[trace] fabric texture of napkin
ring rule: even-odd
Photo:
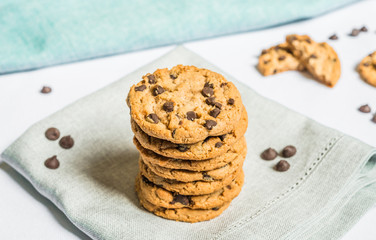
[[[173,51],[118,81],[74,103],[32,126],[1,155],[4,160],[30,181],[37,190],[53,202],[76,226],[94,239],[278,239],[339,239],[376,201],[376,153],[375,149],[353,138],[323,126],[270,100],[266,99],[193,53],[179,46]],[[135,192],[135,178],[138,171],[138,153],[132,142],[129,111],[124,101],[131,86],[141,80],[141,76],[158,68],[171,67],[177,64],[194,65],[207,68],[223,74],[238,87],[249,116],[249,127],[246,135],[248,154],[244,165],[245,183],[241,193],[223,214],[210,221],[191,224],[162,219],[142,209],[139,204]],[[265,161],[260,158],[260,153],[269,146],[279,150],[289,144],[297,146],[297,154],[289,160],[291,167],[287,172],[278,172],[273,169],[278,160]],[[71,135],[75,141],[74,147],[68,150],[59,147],[58,141],[48,141],[43,134],[50,127],[57,127],[63,135]],[[54,171],[44,166],[44,160],[54,155],[60,160],[60,167]]]
[[[34,69],[43,67],[148,48],[199,39],[258,29],[316,16],[350,3],[357,0],[318,0],[314,1],[296,0],[283,1],[275,0],[236,0],[226,1],[208,0],[204,1],[196,0],[161,0],[157,1],[149,0],[126,1],[122,0],[93,0],[89,1],[75,0],[56,1],[42,0],[1,0],[0,5],[0,74]]]

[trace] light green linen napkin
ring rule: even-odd
[[[28,179],[39,192],[51,200],[79,228],[91,237],[98,239],[314,239],[339,239],[376,201],[376,163],[375,149],[353,138],[319,124],[274,102],[264,98],[193,53],[179,46],[170,53],[120,80],[82,99],[32,126],[2,154],[2,158]],[[221,216],[210,221],[192,224],[166,220],[155,216],[140,207],[134,190],[135,178],[138,171],[138,153],[132,143],[132,134],[129,122],[129,111],[124,101],[131,85],[139,81],[141,76],[158,68],[171,67],[177,64],[188,64],[207,68],[222,73],[239,88],[249,115],[249,126],[246,136],[249,151],[244,166],[245,176],[245,184],[241,193]],[[292,166],[288,172],[277,172],[273,168],[277,161],[265,161],[260,159],[259,154],[266,148],[273,147],[279,150],[290,144],[295,145],[299,152],[289,160]],[[51,126],[59,128],[62,135],[71,135],[75,140],[75,146],[69,150],[60,149],[57,141],[50,141],[45,138],[44,131]],[[44,160],[56,154],[61,164],[57,170],[47,169],[44,165]]]

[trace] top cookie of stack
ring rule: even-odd
[[[170,70],[166,69],[158,69],[154,73],[143,76],[143,80],[131,88],[127,99],[127,103],[131,110],[130,114],[133,120],[141,130],[150,136],[169,141],[176,144],[190,144],[199,142],[211,136],[220,136],[231,132],[235,127],[236,123],[240,121],[243,110],[243,106],[239,92],[233,83],[229,82],[221,75],[206,69],[199,68],[192,66],[185,66],[179,65],[174,67]]]

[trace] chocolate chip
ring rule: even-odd
[[[156,80],[155,75],[152,74],[147,76],[148,78],[149,85],[150,84],[155,84],[156,82]]]
[[[295,155],[297,151],[295,147],[291,145],[287,146],[282,150],[282,156],[286,158],[287,158],[291,157]]]
[[[361,31],[357,29],[353,29],[351,33],[350,32],[349,36],[358,36],[358,35],[360,32]]]
[[[137,87],[135,87],[135,91],[144,91],[146,89],[146,85],[141,85]]]
[[[213,211],[217,211],[221,208],[217,207],[212,208]]]
[[[155,85],[157,86],[153,89],[153,95],[156,96],[163,93],[164,92],[165,92],[164,88],[159,85]]]
[[[273,74],[276,74],[277,73],[277,69],[274,69],[273,72]]]
[[[173,200],[169,203],[171,204],[180,203],[186,206],[190,204],[191,197],[189,196],[182,195],[178,194],[177,194],[173,196]]]
[[[360,31],[363,32],[367,32],[369,30],[365,27],[367,26],[362,26],[364,27],[360,28]]]
[[[166,102],[163,104],[163,108],[162,106],[163,110],[165,110],[167,112],[172,112],[174,109],[174,103],[172,102]]]
[[[376,123],[376,113],[371,120],[372,122]]]
[[[149,178],[148,180],[145,176],[142,175],[142,181],[147,184],[152,185],[154,185],[154,182],[153,184],[150,180],[149,182]]]
[[[73,147],[74,146],[74,142],[73,138],[69,135],[67,136],[65,136],[60,139],[59,144],[62,148],[67,149],[69,149]]]
[[[367,63],[367,62],[362,65],[366,67],[370,66],[370,63]]]
[[[204,127],[205,127],[209,130],[213,129],[213,126],[214,128],[217,124],[217,122],[213,120],[206,120],[206,123],[205,121]]]
[[[334,34],[328,38],[331,40],[338,40],[338,36],[335,34]]]
[[[189,150],[189,146],[185,145],[178,145],[177,149],[181,152],[185,152]]]
[[[221,109],[222,108],[222,104],[218,102],[215,102],[214,105],[215,107]]]
[[[229,106],[230,105],[234,105],[235,100],[232,98],[231,97],[228,101]]]
[[[51,88],[47,86],[43,86],[40,92],[46,94],[50,93],[52,90]]]
[[[181,125],[183,124],[183,121],[181,119],[178,124]]]
[[[213,88],[208,87],[204,87],[202,91],[203,96],[208,97],[210,97],[214,95],[214,93]]]
[[[358,109],[360,112],[367,113],[371,112],[371,109],[368,104],[364,105],[362,105],[362,106],[358,108],[360,109]]]
[[[155,113],[152,113],[147,116],[148,118],[149,119],[154,123],[156,124],[159,123],[160,119],[159,118]]]
[[[56,155],[55,155],[51,157],[46,160],[45,160],[44,164],[47,168],[52,169],[57,169],[59,166],[60,165]]]
[[[203,175],[203,180],[208,181],[213,181],[214,180],[211,176],[204,172],[202,173]]]
[[[220,141],[224,141],[224,140],[227,135],[228,134],[223,134],[225,135],[217,136],[222,140]]]
[[[306,39],[305,41],[310,44],[311,42],[311,40],[310,39]]]
[[[285,160],[280,160],[277,164],[275,168],[278,171],[282,172],[286,171],[290,168],[290,164]]]
[[[177,148],[178,146],[177,144],[167,141],[163,141],[161,145],[160,144],[159,149],[163,150]]]
[[[174,80],[178,77],[177,76],[171,75],[170,74],[170,78]]]
[[[286,57],[287,56],[282,55],[284,56],[281,56],[277,59],[280,61],[284,60]]]
[[[263,49],[261,53],[261,55],[263,55],[267,53],[267,50]]]
[[[213,83],[206,82],[204,86],[205,87],[212,88],[213,90],[214,86]]]
[[[264,60],[264,64],[268,64],[270,62],[268,60]]]
[[[215,97],[208,97],[208,99],[207,97],[205,101],[206,103],[207,104],[211,106],[214,106],[215,104]]]
[[[215,118],[220,114],[221,110],[219,108],[215,108],[209,112],[209,115]]]
[[[318,57],[314,54],[312,54],[311,53],[310,58],[312,58],[316,59]]]
[[[60,133],[58,129],[56,128],[52,128],[54,127],[47,129],[45,133],[45,137],[48,139],[53,141],[58,139],[60,137]]]
[[[196,113],[193,111],[189,111],[185,114],[187,115],[187,119],[191,121],[192,121],[197,118]]]
[[[175,128],[172,132],[172,137],[174,138],[176,131],[176,130]]]
[[[221,87],[227,86],[227,82],[223,82],[225,83],[221,83],[220,86]]]
[[[227,189],[231,190],[232,189],[231,185],[227,185],[227,187],[226,185]]]
[[[217,142],[215,145],[216,148],[220,148],[223,144],[222,142]]]
[[[277,156],[278,155],[276,150],[272,148],[267,148],[269,149],[264,150],[261,155],[261,158],[265,160],[274,160]]]

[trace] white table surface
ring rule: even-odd
[[[360,139],[371,145],[376,146],[376,125],[370,121],[371,114],[362,114],[356,110],[360,105],[368,103],[376,113],[376,88],[369,86],[360,79],[355,69],[356,65],[365,56],[376,49],[376,0],[369,0],[352,5],[314,19],[263,30],[187,43],[185,46],[221,68],[266,97],[274,100],[323,124]],[[171,50],[174,46],[158,48],[93,60],[59,66],[33,71],[0,76],[0,153],[32,124],[84,96],[91,93],[116,80]],[[50,201],[39,194],[25,179],[3,162],[0,162],[0,239],[87,239]],[[339,41],[328,41],[336,50],[342,63],[342,76],[335,88],[330,89],[304,76],[298,72],[288,72],[265,78],[256,71],[257,57],[262,49],[283,41],[285,35],[290,33],[308,34],[317,41],[326,41],[331,34],[337,33]],[[369,240],[376,239],[376,208],[372,208],[345,236],[345,240],[358,239]],[[347,36],[352,28],[367,25],[369,31],[354,38]],[[43,85],[51,86],[54,91],[50,94],[45,95],[38,93]],[[128,89],[124,89],[125,99]]]

